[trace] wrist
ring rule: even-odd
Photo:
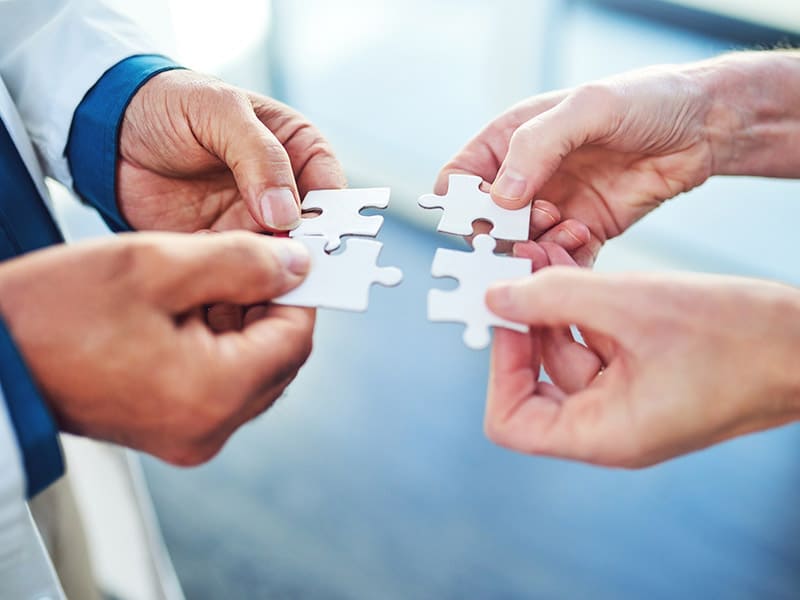
[[[712,175],[744,175],[782,177],[800,177],[800,155],[796,151],[800,141],[800,51],[763,51],[732,54],[696,64],[689,68],[690,73],[698,80],[709,103],[705,118],[705,125],[712,156]]]

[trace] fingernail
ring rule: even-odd
[[[555,238],[556,243],[566,249],[572,249],[583,245],[583,241],[573,234],[573,232],[566,228],[563,228],[556,233]]]
[[[275,240],[275,252],[282,265],[291,272],[297,275],[303,275],[307,273],[310,267],[310,255],[307,248],[302,244],[296,241],[289,239]]]
[[[272,228],[280,230],[286,230],[294,228],[299,224],[300,216],[300,210],[290,189],[286,188],[270,188],[263,193],[260,200],[262,217],[266,225]]]
[[[524,177],[518,173],[510,169],[506,169],[492,187],[494,194],[503,198],[511,200],[515,200],[522,199],[526,189],[526,181]]]
[[[556,224],[558,220],[552,213],[547,210],[537,207],[534,203],[533,211],[537,214],[546,217],[552,224]]]

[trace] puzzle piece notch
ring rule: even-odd
[[[333,251],[341,245],[341,238],[346,235],[357,235],[375,237],[381,228],[384,220],[380,215],[363,216],[359,212],[365,208],[387,208],[389,203],[390,188],[376,188],[316,190],[307,193],[301,207],[304,213],[319,212],[318,216],[302,218],[299,226],[290,232],[290,237],[297,238],[312,236],[321,236],[327,240],[326,250]]]
[[[438,289],[430,290],[428,297],[428,319],[437,322],[462,322],[467,325],[462,338],[466,346],[473,349],[482,349],[488,346],[491,338],[489,326],[497,326],[527,333],[528,326],[503,319],[491,312],[485,304],[485,295],[488,287],[496,281],[523,277],[531,273],[532,264],[529,259],[497,255],[493,253],[496,243],[489,235],[481,234],[473,240],[474,252],[466,252],[439,248],[436,252],[431,271],[433,277],[452,277],[460,281],[457,289],[447,291]]]
[[[519,209],[511,210],[500,207],[491,198],[489,194],[478,189],[483,179],[477,176],[458,174],[450,174],[448,182],[448,190],[446,195],[425,194],[419,198],[418,203],[423,208],[441,208],[444,212],[436,229],[441,232],[467,236],[473,234],[473,222],[480,220],[489,221],[494,226],[489,233],[493,238],[514,241],[521,241],[529,239],[531,204]]]
[[[273,301],[278,304],[297,306],[327,308],[361,312],[366,311],[369,303],[369,292],[372,284],[377,283],[389,287],[396,286],[402,281],[403,275],[401,270],[395,267],[378,267],[377,262],[383,244],[374,240],[354,239],[346,241],[344,251],[334,254],[328,254],[325,250],[327,239],[319,236],[308,236],[295,239],[307,247],[311,255],[311,268],[305,280],[298,287]]]

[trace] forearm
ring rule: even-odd
[[[745,175],[794,178],[800,176],[800,50],[749,52],[727,55],[690,67],[691,74],[697,77],[706,96],[710,101],[706,122],[713,158],[713,174],[726,175]]]

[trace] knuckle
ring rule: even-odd
[[[509,143],[509,153],[520,152],[529,153],[536,145],[539,137],[537,131],[539,128],[541,121],[538,117],[525,122],[512,133]]]
[[[249,103],[246,95],[240,90],[219,80],[213,79],[208,79],[203,84],[203,90],[209,95],[213,101],[221,107],[227,109],[234,107],[240,107]]]
[[[591,82],[578,87],[571,95],[570,100],[579,110],[594,111],[601,110],[608,111],[614,109],[619,101],[620,94],[617,88],[605,82]]]
[[[277,168],[285,171],[287,176],[292,173],[292,165],[286,148],[277,140],[271,137],[269,137],[265,148],[266,158],[272,168]],[[258,160],[262,160],[262,158],[258,156]]]
[[[130,237],[119,244],[108,266],[107,279],[127,283],[128,291],[150,295],[159,292],[164,284],[165,274],[170,273],[169,266],[173,258],[169,247],[152,236],[147,234],[136,234],[136,238]]]

